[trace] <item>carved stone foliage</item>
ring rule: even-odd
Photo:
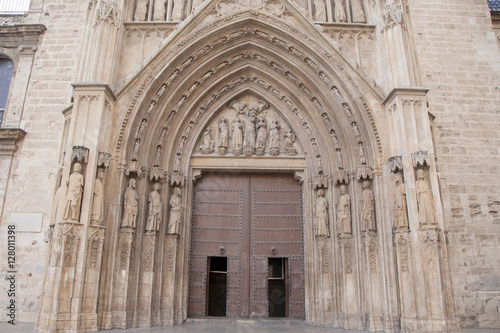
[[[109,166],[110,161],[111,157],[111,154],[104,152],[99,152],[98,157],[97,166],[103,168],[107,169]]]
[[[262,156],[266,155],[275,156],[285,155],[294,156],[302,152],[296,140],[295,134],[287,125],[280,114],[266,102],[250,94],[231,101],[218,113],[217,117],[210,122],[201,135],[198,152],[205,155],[212,154],[232,156]],[[217,142],[218,150],[213,149]]]
[[[359,166],[356,170],[356,176],[357,180],[364,180],[373,179],[373,170],[371,166],[363,165],[364,166]]]
[[[430,160],[429,153],[430,152],[421,150],[422,151],[417,151],[413,153],[412,154],[412,158],[413,166],[415,167],[422,166],[426,166],[424,165],[430,166]]]
[[[75,161],[81,163],[88,163],[89,151],[89,149],[85,147],[81,146],[73,146],[72,150],[71,161],[73,162]]]

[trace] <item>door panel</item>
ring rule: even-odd
[[[213,174],[205,174],[195,185],[193,193],[193,215],[191,241],[189,307],[189,316],[194,317],[204,316],[207,312],[207,299],[206,290],[200,288],[207,280],[207,256],[227,256],[227,291],[226,316],[231,317],[266,317],[270,315],[269,306],[268,258],[273,257],[287,258],[287,284],[279,288],[285,289],[288,316],[296,318],[304,318],[304,274],[302,212],[302,187],[291,175],[267,174]]]

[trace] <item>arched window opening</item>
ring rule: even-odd
[[[2,124],[3,117],[6,106],[9,93],[9,90],[12,78],[12,73],[14,66],[13,61],[9,59],[5,58],[0,58],[0,127]]]

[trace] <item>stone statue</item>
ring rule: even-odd
[[[241,120],[241,119],[245,114],[247,107],[247,103],[241,103],[237,100],[234,101],[229,104],[229,106],[230,108],[236,111],[237,118]]]
[[[184,7],[184,0],[174,0],[174,1],[171,20],[174,21],[181,21],[182,19]]]
[[[178,187],[176,187],[172,196],[169,203],[170,209],[170,215],[169,219],[168,230],[167,229],[168,234],[180,234],[181,214],[181,207],[182,209],[181,200],[181,189]]]
[[[220,155],[224,155],[227,151],[228,145],[228,138],[229,134],[228,121],[226,118],[223,117],[218,120],[219,134],[219,141],[218,146]]]
[[[325,1],[323,0],[316,0],[314,1],[315,11],[315,21],[320,22],[326,22],[326,10]]]
[[[280,152],[279,149],[280,144],[280,140],[279,135],[280,125],[277,119],[275,118],[274,118],[269,128],[269,137],[270,135],[269,142],[270,154],[273,156],[278,156]]]
[[[364,180],[363,185],[361,212],[361,231],[376,231],[375,215],[374,208],[374,196],[373,192],[370,188],[370,183],[368,180]]]
[[[233,154],[237,156],[241,154],[242,150],[242,143],[243,131],[242,133],[243,126],[240,121],[239,119],[235,119],[233,122],[232,144]]]
[[[358,142],[358,154],[360,159],[360,163],[363,165],[367,163],[364,149],[363,144],[362,142]]]
[[[434,207],[432,193],[430,187],[428,183],[425,179],[425,174],[423,169],[419,169],[417,172],[417,177],[418,179],[416,183],[417,201],[418,209],[418,213],[420,226],[435,225],[436,223],[434,212]]]
[[[293,156],[297,154],[297,151],[294,144],[295,144],[296,139],[295,135],[292,131],[291,129],[286,129],[284,132],[284,139],[283,137],[285,154],[290,155],[288,156]]]
[[[153,20],[156,21],[165,21],[166,5],[165,0],[155,0],[154,9]]]
[[[396,175],[396,196],[395,219],[395,227],[398,229],[408,229],[409,224],[408,223],[407,207],[406,194],[405,184],[403,182],[402,176],[399,172]]]
[[[102,225],[104,217],[104,186],[103,188],[104,170],[99,167],[97,175],[97,178],[94,185],[94,189],[92,205],[91,220],[91,224]]]
[[[335,10],[334,8],[335,16],[335,22],[339,22],[338,23],[342,22],[346,22],[346,17],[344,5],[343,6],[342,0],[334,0],[334,4]]]
[[[145,119],[144,118],[141,122],[140,126],[137,133],[137,137],[142,138],[144,134],[147,123],[147,120]]]
[[[352,234],[351,219],[351,209],[350,196],[346,192],[346,186],[341,184],[340,189],[341,196],[340,197],[338,209],[338,221],[340,232],[344,234]]]
[[[352,18],[353,23],[365,23],[366,21],[364,13],[362,6],[362,0],[351,0]]]
[[[343,163],[343,159],[341,149],[336,149],[336,154],[338,166],[339,169],[343,170],[344,168]]]
[[[137,0],[136,3],[136,8],[134,14],[134,21],[144,21],[148,20],[146,18],[148,6],[148,0]]]
[[[247,157],[254,154],[255,146],[256,135],[255,130],[255,117],[253,116],[249,116],[244,119],[243,147],[244,153]]]
[[[262,157],[265,153],[267,138],[267,125],[264,117],[263,116],[259,116],[257,123],[257,129],[256,150],[256,154]]]
[[[140,150],[140,143],[141,143],[140,139],[136,139],[134,145],[132,153],[132,161],[137,161],[138,159],[139,154]]]
[[[159,183],[155,183],[153,186],[153,191],[150,192],[148,198],[149,207],[148,208],[148,219],[146,225],[146,231],[150,231],[155,232],[159,230],[162,218],[162,204],[160,194],[159,192],[161,187]]]
[[[314,208],[315,223],[314,228],[315,226],[315,232],[316,236],[320,236],[329,237],[328,216],[328,201],[324,197],[324,190],[320,188],[317,192],[317,196]]]
[[[122,222],[121,227],[124,228],[136,228],[136,222],[138,211],[138,201],[139,197],[136,190],[136,181],[133,177],[129,182],[129,186],[126,190],[124,196],[124,213]]]
[[[61,183],[55,193],[52,206],[50,223],[53,225],[59,222],[63,219],[65,203],[66,195],[66,187]],[[59,180],[62,182],[62,179]]]
[[[80,209],[83,189],[84,183],[84,178],[80,172],[82,168],[81,163],[75,163],[73,167],[73,173],[69,177],[67,184],[67,190],[65,202],[65,208],[63,218],[66,221],[74,221],[78,222],[80,215]]]
[[[200,147],[200,150],[202,154],[209,154],[213,153],[214,149],[214,142],[212,138],[212,132],[210,127],[207,127],[203,135],[202,143]]]
[[[161,156],[162,146],[158,144],[154,159],[153,166],[154,167],[159,167],[160,165],[161,160]]]

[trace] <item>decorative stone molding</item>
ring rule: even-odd
[[[118,243],[119,259],[120,259],[119,266],[120,270],[122,270],[122,275],[126,275],[129,269],[131,251],[134,238],[135,234],[135,231],[131,229],[121,229],[119,235]],[[125,274],[123,274],[124,270]]]
[[[373,171],[372,167],[367,165],[363,165],[356,168],[356,178],[358,181],[363,180],[373,179]]]
[[[88,163],[89,150],[90,149],[82,146],[73,146],[72,150],[71,161],[73,162]]]
[[[315,189],[318,188],[328,188],[328,177],[325,175],[317,175],[319,176],[314,176],[313,181],[313,186]]]
[[[430,161],[429,152],[425,150],[421,150],[413,153],[412,152],[412,157],[413,167],[424,166],[430,166]]]
[[[337,170],[339,171],[335,171],[333,175],[333,183],[334,185],[341,184],[348,184],[349,182],[349,174],[347,170]]]
[[[98,3],[98,7],[96,7],[96,13],[93,25],[94,28],[99,22],[103,21],[107,21],[110,25],[114,25],[118,29],[120,22],[120,11],[116,7],[116,0],[100,0]]]
[[[401,156],[393,156],[394,157],[390,157],[388,160],[389,167],[392,172],[397,172],[398,170],[403,171],[402,158]]]
[[[421,242],[424,243],[437,243],[439,240],[439,228],[437,227],[430,227],[428,228],[422,228],[420,232]]]
[[[98,156],[97,165],[99,167],[105,168],[106,169],[108,168],[110,164],[111,154],[104,152],[99,152]]]
[[[124,170],[126,175],[128,176],[133,173],[137,174],[137,176],[141,178],[143,176],[142,171],[142,167],[140,163],[136,161],[131,161],[130,164],[127,165]]]
[[[383,29],[391,28],[396,25],[399,25],[403,23],[403,8],[400,0],[385,0],[384,11],[383,15],[384,21]]]
[[[153,272],[153,267],[155,255],[155,249],[157,241],[157,233],[153,232],[148,232],[143,236],[143,240],[142,259],[143,265],[142,267],[145,272]]]
[[[185,177],[182,173],[178,172],[172,172],[171,177],[171,185],[174,186],[184,187],[185,185]]]
[[[409,261],[410,241],[409,230],[397,230],[394,234],[394,240],[396,247],[398,257],[400,266],[400,272],[409,272]]]
[[[27,133],[22,129],[6,128],[0,128],[0,155],[10,155],[17,150],[17,143],[24,138]]]
[[[152,167],[149,173],[149,178],[151,181],[155,181],[156,180],[160,181],[164,180],[164,176],[165,178],[168,174],[166,171],[158,167]]]
[[[338,237],[340,237],[342,249],[343,269],[344,274],[353,274],[354,272],[353,258],[354,256],[354,240],[352,236],[350,235],[346,235],[342,234]]]

